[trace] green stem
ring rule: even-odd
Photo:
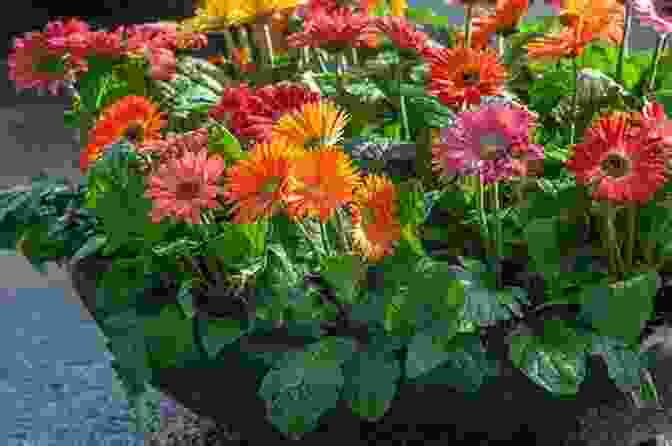
[[[274,61],[274,52],[271,34],[270,23],[265,23],[261,26],[263,26],[264,35],[265,39],[265,43],[267,48],[267,54],[269,65],[272,69],[275,66]]]
[[[625,251],[625,265],[629,272],[631,271],[634,265],[634,247],[636,242],[637,232],[636,232],[638,208],[636,204],[632,204],[626,208],[627,228],[627,235]]]
[[[231,61],[234,48],[236,48],[236,46],[233,37],[229,28],[224,28],[223,33],[226,43],[225,53],[226,53],[227,60]]]
[[[504,59],[505,51],[505,39],[502,35],[498,33],[496,38],[497,40],[497,47],[498,55],[501,62]]]
[[[404,71],[404,65],[400,63],[397,67],[397,76],[399,92],[400,108],[400,112],[402,121],[403,139],[405,141],[409,141],[411,138],[405,99],[404,95],[401,92],[402,83]]]
[[[614,224],[616,210],[612,204],[608,202],[605,202],[606,218],[606,226],[610,260],[610,264],[614,266],[614,272],[621,281],[624,277],[625,271],[625,266],[622,259],[616,230]]]
[[[352,246],[351,241],[348,234],[345,229],[345,223],[344,225],[345,218],[344,211],[340,208],[336,210],[336,219],[337,229],[341,237],[341,241],[343,250],[347,253],[351,252]]]
[[[501,203],[499,193],[499,183],[495,182],[493,185],[493,192],[495,216],[494,215],[495,232],[494,236],[495,246],[495,259],[497,283],[498,289],[501,285],[501,272],[500,263],[503,256],[503,233],[502,222],[500,218]]]
[[[650,76],[647,94],[653,92],[655,89],[655,84],[657,72],[657,67],[659,63],[661,56],[666,44],[669,34],[665,33],[658,36],[652,59],[650,71]]]
[[[324,255],[322,251],[308,231],[302,221],[298,220],[294,220],[295,223],[303,234],[310,244],[313,251],[320,261]]]
[[[323,54],[322,54],[320,49],[318,48],[314,48],[315,54],[316,54],[316,58],[319,64],[322,73],[327,74],[328,72],[326,65],[323,58]]]
[[[326,224],[320,222],[320,230],[322,242],[325,250],[328,256],[332,256],[333,252],[326,227]]]
[[[489,247],[490,245],[490,235],[489,226],[485,209],[485,186],[482,175],[479,173],[477,179],[479,216],[481,221],[481,226],[484,233],[485,237],[486,254],[489,254],[491,250]]]
[[[573,93],[571,111],[570,134],[570,145],[574,145],[576,140],[576,123],[577,119],[578,91],[578,68],[577,57],[573,57]]]
[[[470,4],[465,5],[465,33],[464,48],[471,48],[472,27],[473,9],[474,8],[473,4],[469,3]]]
[[[357,49],[356,47],[351,47],[351,51],[352,61],[353,65],[358,66],[359,64],[358,54]]]
[[[237,32],[239,37],[239,41],[241,45],[242,48],[247,50],[249,52],[248,54],[252,55],[252,49],[246,28],[244,27],[246,26],[238,26],[237,28]]]
[[[623,80],[624,60],[628,55],[628,44],[631,26],[632,18],[632,7],[629,2],[625,2],[624,30],[623,38],[621,46],[620,45],[618,60],[616,74],[616,81],[620,84],[622,84]]]

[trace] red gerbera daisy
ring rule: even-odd
[[[401,50],[411,53],[412,56],[430,56],[428,50],[429,46],[428,42],[429,40],[426,34],[418,30],[403,17],[385,16],[377,19],[375,23],[378,29],[382,32]]]
[[[83,151],[80,158],[80,166],[82,173],[86,171],[91,163],[96,161],[107,146],[116,142],[122,137],[126,137],[138,145],[147,141],[161,138],[160,131],[166,124],[163,113],[159,112],[158,106],[141,96],[126,96],[103,110],[94,128],[90,131],[88,145]]]
[[[583,142],[575,146],[573,156],[566,164],[569,169],[575,173],[577,183],[593,186],[593,198],[611,200],[617,202],[637,202],[641,204],[647,202],[666,181],[666,160],[661,145],[661,138],[657,137],[644,129],[638,132],[632,131],[631,120],[624,113],[613,113],[599,119],[592,127],[586,130]]]
[[[444,48],[434,52],[430,59],[431,69],[431,76],[429,88],[429,94],[437,96],[444,104],[455,107],[460,107],[463,103],[479,105],[481,96],[495,96],[501,94],[504,82],[507,77],[507,69],[498,62],[497,55],[488,51],[480,51],[469,48],[459,47],[457,48]]]
[[[320,101],[320,94],[312,91],[303,85],[288,83],[264,86],[254,91],[244,84],[238,87],[225,90],[220,103],[210,111],[210,117],[219,121],[226,121],[227,126],[237,137],[246,138],[256,143],[271,141],[273,127],[280,118],[285,113],[300,109],[304,104]]]

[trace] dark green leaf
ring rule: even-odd
[[[74,256],[72,257],[71,262],[73,264],[86,257],[88,257],[96,253],[105,245],[107,241],[107,237],[103,235],[96,235],[96,236],[89,238],[84,245],[79,248]]]
[[[637,389],[642,383],[640,372],[646,366],[639,353],[631,349],[627,348],[623,342],[607,336],[594,336],[593,340],[591,353],[601,356],[608,368],[609,376],[620,389],[625,393]]]
[[[358,353],[349,361],[345,363],[343,367],[345,378],[343,397],[347,402],[352,411],[359,416],[370,421],[375,421],[381,418],[389,408],[397,390],[397,382],[401,376],[401,367],[399,361],[391,354],[383,354],[377,351],[366,350]]]
[[[144,331],[149,349],[151,359],[157,366],[164,368],[177,367],[187,358],[195,358],[197,351],[191,323],[184,317],[176,304],[165,305],[158,316],[144,318]]]

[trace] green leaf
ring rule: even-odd
[[[479,336],[475,334],[459,334],[442,350],[445,354],[440,364],[434,367],[428,372],[417,378],[414,382],[420,384],[439,384],[454,387],[464,392],[476,392],[488,377],[497,375],[497,366],[496,362],[488,358]],[[427,339],[423,342],[427,345]]]
[[[73,264],[77,263],[79,260],[97,253],[107,242],[107,237],[104,235],[95,235],[87,240],[85,244],[79,248],[75,254],[70,261]]]
[[[530,255],[539,271],[547,277],[553,277],[555,273],[559,273],[562,257],[562,252],[558,242],[558,217],[552,217],[550,218],[541,218],[535,219],[528,223],[523,230],[524,236],[527,242]]]
[[[197,315],[197,322],[199,325],[199,333],[203,347],[207,353],[211,358],[215,358],[223,348],[232,343],[237,341],[240,337],[247,333],[250,326],[249,321],[242,321],[229,318],[213,318]]]
[[[585,377],[586,369],[586,358],[585,351],[568,353],[564,349],[544,344],[540,338],[534,335],[526,333],[515,333],[511,339],[509,356],[513,363],[534,382],[552,393],[560,395],[575,395],[578,391],[578,387]]]
[[[494,272],[489,270],[486,266],[479,261],[474,259],[465,259],[465,265],[467,269],[456,274],[456,276],[461,282],[464,287],[465,299],[464,312],[463,317],[465,321],[472,322],[480,326],[488,326],[493,324],[499,320],[507,320],[512,317],[511,312],[506,305],[501,303],[494,286]]]
[[[144,331],[150,354],[151,360],[159,367],[163,368],[178,367],[187,357],[194,358],[197,351],[193,336],[192,324],[185,318],[176,304],[165,305],[158,316],[144,318]]]
[[[441,25],[445,26],[450,24],[450,19],[447,17],[437,15],[431,8],[407,8],[406,12],[406,16],[414,22],[416,23],[428,25]]]
[[[233,269],[242,269],[252,263],[254,263],[264,254],[267,223],[262,221],[249,224],[237,224],[226,222],[220,223],[220,233],[215,237],[211,239],[207,242],[206,250],[209,255],[215,256],[227,266]]]
[[[607,285],[603,283],[586,287],[582,290],[581,297],[582,306],[580,315],[586,318],[599,333],[605,336],[620,338],[628,344],[636,342],[645,322],[650,318],[653,312],[653,299],[657,290],[657,272],[649,271],[630,278],[626,280]]]
[[[269,419],[281,432],[298,438],[305,433],[314,430],[321,415],[328,410],[336,407],[341,389],[344,383],[344,377],[340,365],[351,358],[354,353],[354,345],[350,340],[329,337],[307,346],[305,350],[296,351],[286,356],[285,360],[279,361],[267,374],[262,381],[258,394],[266,403]]]
[[[643,384],[640,373],[641,369],[646,367],[639,353],[627,347],[622,341],[606,336],[595,335],[593,340],[591,353],[601,356],[608,368],[608,372],[609,376],[624,394],[638,388]]]
[[[325,280],[336,290],[343,301],[351,304],[355,303],[359,291],[358,282],[363,271],[364,267],[359,257],[351,255],[342,255],[340,256],[333,256],[325,259],[321,273]]]
[[[187,279],[182,282],[178,291],[177,298],[178,303],[180,308],[185,316],[189,319],[193,318],[195,313],[194,306],[194,297],[192,291],[194,284],[194,279]]]
[[[401,376],[401,366],[398,359],[392,354],[384,354],[377,351],[366,350],[356,353],[352,359],[344,364],[343,369],[345,377],[343,392],[343,397],[352,411],[359,416],[371,422],[379,420],[388,410],[397,391],[397,382]]]
[[[412,339],[408,346],[408,350],[405,367],[406,375],[409,379],[414,379],[429,372],[449,359],[450,353],[435,344],[431,335],[419,331]]]
[[[211,127],[208,147],[211,152],[222,156],[228,165],[245,158],[245,154],[242,149],[239,141],[226,127],[220,125]]]

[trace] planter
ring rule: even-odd
[[[579,393],[574,399],[558,399],[531,381],[507,359],[506,329],[495,328],[488,331],[486,342],[488,354],[497,360],[498,376],[494,378],[486,377],[478,391],[473,393],[462,393],[447,385],[432,383],[431,379],[402,382],[391,407],[382,419],[374,423],[364,421],[350,411],[343,401],[322,416],[317,430],[305,435],[301,441],[313,445],[316,441],[333,439],[336,432],[340,440],[359,442],[377,430],[382,435],[398,437],[400,432],[412,432],[414,426],[443,432],[448,438],[461,438],[464,432],[485,432],[490,440],[532,439],[537,444],[554,444],[573,428],[576,415],[582,413],[584,408],[594,406],[596,401],[612,400],[624,397],[609,379],[603,364],[596,360],[591,362],[587,378],[581,385]],[[284,329],[271,329],[264,332],[255,332],[226,347],[215,359],[193,354],[194,348],[177,354],[175,366],[153,368],[151,383],[162,391],[199,415],[208,417],[220,424],[230,426],[253,444],[264,441],[283,441],[283,436],[267,421],[265,404],[257,395],[257,389],[270,366],[255,356],[259,353],[284,352],[299,348],[312,340],[294,336]],[[109,268],[110,259],[95,256],[83,259],[69,268],[74,288],[101,328],[101,317],[96,310],[95,299],[96,277]],[[169,286],[163,285],[145,294],[145,298],[157,302],[176,302],[176,291]],[[165,338],[163,347],[172,348],[170,338]]]

